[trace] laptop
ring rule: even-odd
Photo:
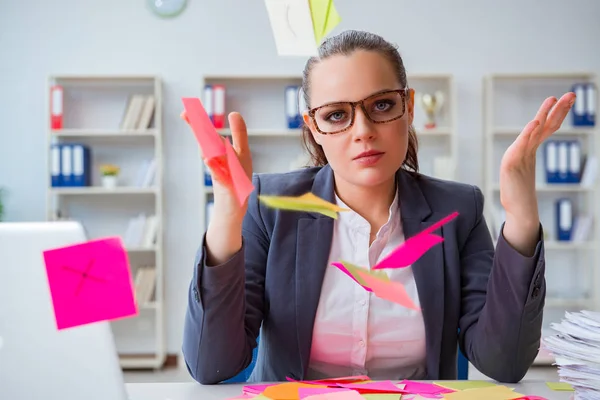
[[[0,399],[81,400],[124,400],[128,398],[110,325],[107,321],[61,330],[57,330],[42,251],[87,241],[83,227],[78,222],[70,221],[47,222],[0,223]]]

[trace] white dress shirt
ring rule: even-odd
[[[391,207],[388,221],[382,226],[373,243],[369,246],[370,224],[354,211],[340,212],[334,223],[332,243],[313,330],[313,337],[307,379],[356,375],[367,375],[373,379],[423,379],[426,374],[426,352],[424,323],[422,313],[382,299],[367,291],[330,263],[343,260],[364,268],[370,269],[404,241],[397,195]],[[419,300],[411,266],[405,268],[385,270],[391,280],[402,282],[415,305],[419,307]],[[336,196],[337,205],[348,207]]]

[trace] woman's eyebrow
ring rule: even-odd
[[[363,100],[376,95],[387,92],[392,91],[397,89],[388,88],[386,88],[372,93],[368,95],[362,99],[360,100]],[[318,106],[316,107],[322,107],[330,105],[334,105],[342,103],[350,103],[353,101],[347,100],[338,100],[336,101],[331,101]]]

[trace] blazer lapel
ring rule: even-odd
[[[444,266],[443,243],[431,248],[418,260],[412,266],[424,320],[426,335],[426,359],[428,379],[436,379],[439,374],[439,368],[444,316]],[[398,184],[401,218],[406,239],[412,237],[444,217],[444,215],[437,215],[432,212],[415,178],[406,171],[401,170],[398,175]],[[443,227],[435,233],[443,237]]]
[[[334,220],[320,213],[301,213],[298,221],[297,232],[296,265],[295,271],[296,289],[296,317],[297,337],[301,363],[301,376],[296,379],[304,379],[308,366],[311,348],[313,327],[321,292],[322,284],[329,257],[333,232]],[[316,174],[311,192],[316,195],[331,202],[335,202],[333,172],[328,164]]]

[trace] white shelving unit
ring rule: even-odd
[[[598,180],[588,187],[577,183],[546,183],[545,170],[545,148],[543,143],[537,153],[536,180],[540,216],[545,234],[547,294],[544,313],[544,336],[548,331],[549,323],[561,321],[566,311],[575,311],[583,309],[599,310],[600,306],[600,275],[597,271],[600,266],[599,251],[600,246]],[[597,76],[593,73],[578,72],[574,73],[510,74],[498,74],[487,76],[484,80],[484,113],[485,149],[483,156],[486,204],[486,216],[495,241],[503,218],[503,212],[500,202],[499,172],[501,159],[506,149],[517,137],[523,128],[535,115],[545,98],[552,96],[559,97],[572,89],[572,84],[580,82],[595,82],[598,88]],[[592,228],[587,241],[557,241],[555,201],[562,198],[572,199],[575,217],[588,214],[592,219]],[[600,148],[598,125],[590,127],[573,126],[571,112],[559,130],[548,140],[559,139],[580,140],[583,159],[587,156],[598,157]],[[549,364],[555,361],[543,349],[536,360],[535,364]]]
[[[162,367],[166,359],[163,234],[164,218],[162,103],[162,80],[155,76],[84,76],[62,75],[49,77],[47,90],[48,98],[53,84],[63,87],[63,129],[53,130],[48,115],[47,134],[48,158],[47,220],[72,219],[82,223],[90,240],[110,236],[121,236],[126,247],[134,282],[143,266],[153,267],[154,275],[145,286],[150,295],[142,296],[142,289],[136,285],[139,313],[137,317],[115,320],[111,324],[122,368],[158,369]],[[51,147],[56,144],[80,144],[89,148],[91,160],[91,184],[86,186],[53,186],[51,177],[52,165]],[[122,125],[133,95],[144,95],[145,101],[152,95],[154,104],[150,123],[132,127]],[[106,188],[102,184],[99,168],[101,164],[114,164],[120,167],[119,184],[114,188]],[[141,215],[149,217],[141,220],[137,235],[132,233],[132,220]],[[148,223],[151,216],[155,216],[155,224]],[[154,161],[154,168],[148,167]]]
[[[252,152],[254,172],[284,172],[307,163],[309,158],[302,145],[301,129],[288,129],[285,115],[285,88],[289,85],[301,86],[303,77],[290,75],[206,75],[201,83],[201,88],[208,84],[223,84],[226,90],[225,105],[225,115],[234,110],[241,113],[247,124],[250,148]],[[415,104],[415,117],[414,124],[419,141],[419,161],[422,172],[435,176],[434,159],[438,157],[447,157],[449,162],[444,164],[443,178],[455,179],[456,151],[457,146],[456,135],[456,94],[453,77],[445,74],[416,74],[408,76],[408,85],[418,93],[433,93],[440,89],[444,94],[444,104],[437,118],[437,128],[425,129],[425,113],[419,104]],[[202,205],[205,209],[212,201],[212,187],[203,185]],[[227,127],[218,131],[222,135],[227,136],[231,133]],[[207,225],[208,209],[203,218],[203,227]],[[206,173],[203,166],[201,177]]]

